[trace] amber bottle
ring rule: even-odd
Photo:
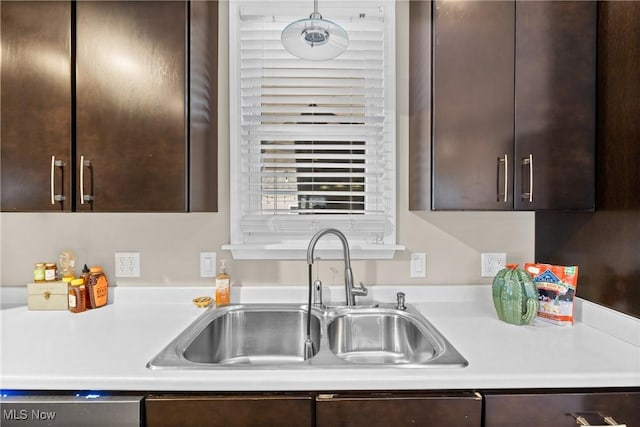
[[[68,292],[68,303],[69,311],[75,313],[79,313],[85,311],[87,306],[86,301],[86,295],[84,281],[82,278],[72,279],[69,285]]]
[[[84,266],[82,270],[81,278],[83,279],[84,284],[85,298],[86,302],[87,310],[91,309],[91,301],[89,287],[89,283],[90,271],[87,265],[85,263]]]
[[[90,307],[93,309],[101,307],[107,304],[108,300],[108,282],[106,276],[103,272],[100,266],[90,267],[90,271],[88,283],[90,300]]]
[[[231,285],[230,280],[230,276],[226,270],[225,260],[221,260],[220,267],[220,272],[217,274],[215,282],[215,298],[217,306],[225,306],[230,304],[230,287]]]

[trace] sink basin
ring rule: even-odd
[[[155,358],[147,365],[152,368],[167,367],[176,367],[189,368],[237,365],[244,366],[269,365],[287,365],[304,362],[304,342],[306,338],[306,309],[298,305],[235,305],[208,310],[183,332]],[[320,348],[321,322],[318,316],[311,315],[311,336],[315,355]]]
[[[405,310],[400,310],[389,304],[377,307],[367,308],[350,307],[336,310],[332,315],[332,319],[327,327],[327,337],[329,350],[344,363],[351,366],[402,367],[463,367],[468,365],[467,361],[435,327],[410,304]]]
[[[331,349],[338,357],[347,362],[357,364],[396,364],[423,363],[431,359],[441,350],[437,340],[431,338],[424,328],[420,328],[417,322],[400,310],[375,310],[356,310],[338,317],[328,325],[328,337]]]
[[[212,318],[187,346],[184,351],[184,359],[197,363],[246,364],[266,364],[300,362],[304,361],[303,347],[306,336],[306,311],[300,308],[294,309],[268,309],[262,308],[242,309],[236,308],[225,309],[221,314]],[[311,316],[311,334],[316,354],[319,348],[320,334],[320,322],[317,317]]]
[[[305,361],[304,354],[307,314],[306,306],[291,304],[244,304],[208,309],[146,365],[152,369],[231,369],[238,367],[245,369],[291,369],[343,368],[347,369],[370,368],[396,368],[400,367],[427,368],[443,367],[454,368],[467,366],[467,362],[439,331],[410,304],[405,311],[397,309],[390,304],[371,306],[313,307],[311,313],[311,337],[313,344],[313,356]]]

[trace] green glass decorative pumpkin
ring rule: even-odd
[[[493,281],[492,286],[493,302],[499,318],[508,323],[516,325],[525,325],[529,324],[536,314],[539,308],[538,293],[535,285],[529,275],[522,269],[515,265],[509,265],[497,273]]]

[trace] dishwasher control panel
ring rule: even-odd
[[[144,396],[126,395],[104,395],[100,393],[90,392],[85,393],[61,394],[43,392],[3,391],[0,394],[0,423],[3,427],[20,426],[24,427],[39,426],[58,426],[71,427],[75,426],[110,427],[140,427],[142,422],[142,401]]]

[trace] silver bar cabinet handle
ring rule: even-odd
[[[582,426],[590,426],[590,425],[587,420],[583,417],[581,416],[577,416],[576,419],[576,424]]]
[[[506,154],[504,155],[505,173],[504,194],[504,202],[506,203],[508,200],[508,184],[509,180],[508,173],[509,168],[508,167],[508,155]]]
[[[503,200],[505,203],[508,202],[508,156],[506,153],[503,157],[499,157],[498,159],[500,164],[504,164],[504,180],[503,193],[500,193],[499,189],[498,190],[498,201],[500,198],[500,196],[503,196]],[[498,182],[498,187],[499,187],[499,183]]]
[[[534,179],[533,166],[533,156],[531,152],[527,158],[523,158],[522,165],[529,165],[529,191],[522,194],[522,199],[528,199],[528,202],[531,203],[533,202]]]
[[[613,417],[597,413],[597,415],[603,419],[607,426],[618,427],[626,427],[626,424],[619,424]],[[577,425],[584,426],[593,426],[587,420],[586,418],[579,414],[571,413],[573,414],[569,414],[574,417]]]
[[[65,196],[62,194],[55,194],[55,167],[64,168],[64,162],[60,160],[56,160],[55,155],[52,155],[51,158],[50,182],[50,188],[51,204],[53,205],[57,201],[59,202],[65,200]]]
[[[84,171],[85,167],[91,167],[92,165],[91,161],[85,160],[83,154],[80,159],[80,181],[79,185],[80,189],[80,201],[82,205],[86,202],[90,202],[93,200],[93,196],[88,194],[84,194]]]
[[[626,427],[626,424],[619,424],[616,420],[609,416],[604,416],[603,418],[605,422],[609,425],[616,427]]]

